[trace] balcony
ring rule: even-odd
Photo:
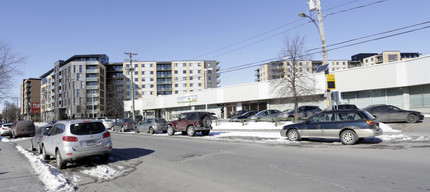
[[[172,91],[172,88],[157,88],[157,91]]]
[[[99,109],[94,109],[94,111],[91,109],[88,110],[87,108],[86,113],[91,115],[94,114],[98,114],[100,112]]]
[[[87,93],[86,96],[91,99],[92,97],[97,98],[95,97],[99,97],[99,94],[97,93]]]
[[[99,89],[99,86],[97,85],[88,85],[87,84],[86,89]]]
[[[97,65],[100,63],[97,61],[86,61],[86,64],[89,65]]]
[[[95,100],[93,103],[91,100],[91,98],[89,102],[88,100],[86,103],[87,106],[92,106],[92,105],[96,106],[99,105],[99,102]]]
[[[161,65],[162,66],[158,65],[156,69],[158,70],[156,71],[164,71],[162,70],[167,71],[171,71],[172,69],[170,65],[163,65],[165,66]]]
[[[160,78],[169,78],[173,76],[170,74],[158,74],[157,72],[157,77]]]
[[[89,73],[99,73],[99,70],[97,69],[86,69],[86,73],[88,74]]]
[[[157,84],[172,84],[172,80],[157,80]]]
[[[98,81],[98,77],[86,77],[86,81]]]

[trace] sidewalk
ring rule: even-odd
[[[6,143],[4,142],[0,142],[0,163],[1,161],[0,170],[0,191],[9,191],[7,192],[15,191],[19,192],[32,191],[45,191],[44,187],[42,183],[34,172],[27,158],[17,150],[15,143],[10,142]]]

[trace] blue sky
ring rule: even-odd
[[[110,0],[38,1],[5,0],[0,3],[0,19],[2,26],[0,33],[0,39],[10,45],[15,53],[27,58],[26,63],[22,68],[24,75],[16,77],[16,85],[10,96],[19,96],[19,83],[26,78],[36,78],[51,69],[57,60],[65,60],[76,54],[107,54],[112,62],[120,62],[127,58],[123,51],[130,51],[138,53],[136,59],[144,61],[199,60],[216,60],[220,62],[221,70],[278,57],[286,38],[299,35],[305,38],[305,48],[310,49],[321,47],[320,38],[314,25],[305,18],[297,17],[298,12],[308,13],[307,0],[209,0],[134,0],[114,1]],[[430,21],[429,7],[430,1],[424,0],[401,1],[397,0],[321,0],[323,10],[326,39],[328,45],[419,23]],[[425,55],[430,54],[430,28],[327,52],[329,60],[336,59],[350,59],[351,55],[366,52],[380,53],[389,50],[398,50],[404,52],[419,52]],[[226,86],[254,82],[256,65],[245,69],[221,74],[221,86]],[[321,59],[321,54],[315,54],[312,59]],[[350,9],[364,5],[369,5],[362,8]],[[408,30],[430,25],[426,24]],[[372,38],[385,36],[381,35]]]

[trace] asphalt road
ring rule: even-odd
[[[288,144],[254,144],[249,141],[236,141],[232,139],[221,141],[214,141],[206,140],[200,136],[192,137],[178,135],[171,137],[161,137],[144,134],[112,133],[114,147],[108,165],[125,171],[123,176],[110,180],[97,180],[91,177],[79,176],[82,180],[75,184],[77,191],[208,191],[339,191],[430,191],[430,141],[415,142],[407,141],[363,143],[351,146],[344,146],[339,141],[321,140],[307,141]],[[422,122],[414,124],[389,124],[394,128],[402,129],[403,133],[416,136],[423,135],[430,133],[430,123],[427,119]],[[72,183],[77,174],[88,168],[92,165],[70,165],[67,169],[59,171]],[[30,145],[29,139],[16,143],[28,149]],[[8,181],[0,177],[0,183],[5,190],[10,188],[3,187]],[[3,147],[0,156],[3,162],[5,157]],[[25,161],[20,161],[18,165],[29,166]],[[15,173],[22,176],[27,173]],[[36,178],[29,173],[29,177]],[[13,158],[8,161],[14,162]]]
[[[135,170],[124,176],[108,182],[80,186],[78,190],[87,191],[192,191],[321,191],[430,191],[430,186],[430,143],[390,143],[366,144],[351,146],[344,146],[336,142],[317,142],[289,145],[268,145],[232,142],[207,141],[196,138],[178,137],[154,137],[147,135],[113,134],[113,141],[117,150],[113,152],[114,156],[119,156],[130,161],[140,161]]]

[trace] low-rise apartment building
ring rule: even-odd
[[[26,119],[36,121],[40,120],[41,116],[40,105],[41,96],[40,92],[41,88],[41,79],[31,78],[29,79],[24,79],[21,85],[21,109],[20,113],[23,118]]]

